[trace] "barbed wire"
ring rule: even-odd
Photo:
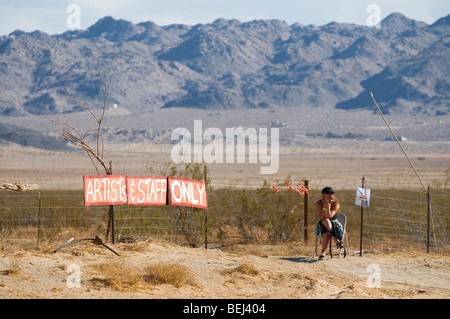
[[[69,172],[64,170],[64,166],[80,166],[80,160],[75,161],[45,161],[35,160],[32,165],[25,170],[19,169],[24,162],[17,162],[10,176],[14,176],[14,182],[38,183],[39,187],[38,191],[20,193],[13,196],[9,193],[0,194],[0,232],[3,239],[18,240],[27,237],[32,241],[40,233],[47,232],[47,236],[58,236],[65,231],[84,233],[89,232],[93,235],[102,230],[106,222],[105,215],[106,207],[83,207],[83,184],[81,175],[96,175],[95,170],[90,167],[91,163],[86,160],[86,169],[76,168]],[[402,243],[406,245],[415,242],[423,243],[427,225],[426,210],[426,197],[423,190],[406,188],[366,179],[366,188],[372,188],[371,206],[367,208],[364,223],[364,239],[371,248],[382,245],[401,247]],[[170,207],[155,207],[151,206],[130,208],[125,205],[119,205],[115,207],[117,237],[141,237],[156,236],[174,238],[181,230]],[[432,243],[435,248],[448,246],[448,209],[446,203],[450,197],[450,192],[446,189],[432,189],[430,225]],[[144,176],[148,175],[163,176],[168,167],[165,162],[127,160],[113,162],[113,173],[131,176]],[[222,183],[214,181],[208,185],[216,189],[224,188],[237,189],[260,189],[265,179],[261,178],[260,185],[248,185],[240,183]],[[343,203],[343,210],[351,216],[349,223],[358,224],[359,208],[352,202]],[[361,179],[350,178],[338,181],[342,188],[355,189],[361,185]],[[321,180],[310,181],[310,188],[314,191],[310,196],[314,198],[320,197]],[[50,165],[56,174],[36,170],[41,164]],[[291,177],[294,185],[303,184],[304,180],[298,177]],[[357,239],[356,231],[351,237]],[[38,193],[41,199],[38,204]]]

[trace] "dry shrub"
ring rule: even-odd
[[[253,265],[249,263],[244,263],[235,268],[228,271],[227,272],[232,274],[233,273],[239,273],[252,276],[255,276],[259,274],[259,270]]]
[[[107,286],[120,291],[137,289],[143,287],[145,282],[144,283],[142,272],[139,268],[132,266],[126,265],[122,263],[110,263],[106,264],[99,264],[94,267],[97,271],[101,272],[103,279],[95,278],[91,281],[96,282],[100,282]]]
[[[190,269],[184,265],[178,264],[156,263],[143,268],[139,267],[126,265],[120,262],[118,263],[100,264],[93,267],[101,274],[101,278],[96,277],[91,280],[94,283],[103,285],[120,291],[137,289],[142,288],[149,288],[149,285],[153,285],[168,284],[178,288],[186,285],[199,286],[195,281],[194,275]]]
[[[177,263],[173,263],[169,264],[160,262],[147,266],[144,270],[144,278],[146,282],[157,285],[164,284],[169,284],[179,288],[185,285],[199,286],[198,285],[195,280],[194,275],[191,270],[187,267],[183,265]]]

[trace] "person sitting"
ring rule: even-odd
[[[323,239],[322,244],[322,250],[318,260],[325,258],[327,248],[332,236],[335,239],[339,248],[342,244],[342,229],[339,223],[336,219],[336,215],[340,209],[340,205],[336,200],[334,194],[334,190],[330,187],[326,187],[322,189],[322,199],[317,201],[315,205],[317,214],[320,220],[318,224],[319,230],[321,231]]]

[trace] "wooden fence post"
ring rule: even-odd
[[[307,230],[308,222],[308,212],[309,198],[309,194],[306,192],[305,191],[304,198],[304,242],[307,243],[308,239],[308,228]],[[306,180],[304,181],[304,185],[308,190],[308,180]]]
[[[113,245],[115,241],[114,226],[114,205],[109,205],[108,218],[107,228],[106,235],[106,243],[108,240],[109,234],[111,231],[111,237],[112,243]],[[108,175],[112,175],[112,161],[110,161],[109,164],[109,170]]]

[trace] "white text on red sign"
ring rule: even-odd
[[[127,203],[126,184],[126,177],[123,175],[107,175],[103,176],[84,176],[84,192],[85,206],[110,205],[118,205]]]
[[[169,186],[171,202],[172,205],[188,206],[193,207],[205,209],[207,208],[207,204],[206,189],[205,182],[195,180],[191,179],[177,178],[173,178],[169,177]]]
[[[145,177],[139,176],[133,177],[127,176],[127,191],[128,205],[166,205],[167,199],[167,177]]]
[[[206,186],[205,182],[191,179],[170,177],[133,176],[117,175],[104,175],[102,176],[84,176],[84,198],[85,206],[116,205],[126,204],[131,205],[167,205],[168,192],[170,195],[172,205],[185,206],[207,209],[207,205]]]

